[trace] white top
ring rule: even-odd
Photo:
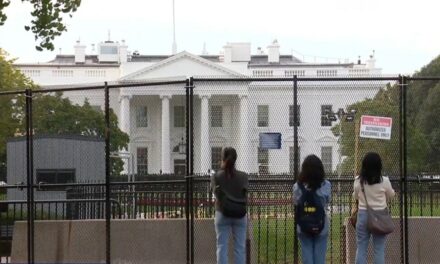
[[[392,187],[390,181],[388,177],[383,176],[383,180],[381,183],[370,185],[364,183],[364,187],[370,208],[377,210],[381,209],[385,209],[387,206],[387,201],[391,200],[395,196],[395,192]],[[359,201],[359,209],[367,209],[365,200],[364,195],[362,192],[359,176],[355,178],[354,184],[354,188],[353,197]]]

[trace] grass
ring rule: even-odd
[[[23,210],[23,211],[16,210],[16,211],[10,209],[6,212],[4,212],[0,213],[0,224],[4,225],[4,224],[8,225],[12,225],[15,221],[20,221],[27,220],[27,211]],[[49,214],[45,212],[37,211],[35,217],[36,220],[46,219],[50,219]]]
[[[253,248],[255,252],[253,257],[258,259],[258,263],[292,263],[294,258],[294,245],[295,231],[293,218],[287,218],[269,219],[256,219],[252,220],[253,230]],[[332,215],[329,238],[327,250],[327,263],[340,263],[341,257],[340,253],[343,241],[341,236],[343,235],[342,228],[341,228],[344,220],[347,215],[345,214],[341,215]],[[298,248],[300,251],[300,243],[298,243]],[[300,259],[300,252],[298,256]]]
[[[277,218],[273,216],[266,216],[263,211],[260,218],[252,220],[253,232],[253,248],[255,252],[253,257],[258,259],[258,263],[267,263],[271,264],[286,263],[293,263],[294,241],[294,222],[293,218],[287,214],[283,215],[288,217]],[[345,249],[344,234],[344,221],[349,216],[349,212],[345,212],[334,211],[331,217],[331,222],[330,231],[327,249],[327,259],[326,263],[343,263]],[[413,200],[411,205],[408,209],[409,216],[431,216],[436,217],[440,216],[440,203],[428,204],[423,203],[423,206],[420,206],[420,201]],[[400,207],[395,204],[392,208],[392,215],[399,218],[400,212]],[[298,243],[299,249],[298,258],[300,258],[300,243]],[[279,208],[279,211],[286,210]]]

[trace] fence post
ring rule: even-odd
[[[399,183],[400,193],[399,197],[400,199],[400,222],[401,256],[401,263],[409,263],[408,258],[409,257],[408,252],[409,247],[408,246],[408,197],[407,174],[407,135],[406,106],[406,89],[408,85],[407,81],[407,77],[399,75],[398,83],[399,87],[400,103],[399,115],[400,123],[399,131],[400,133],[399,141],[400,145],[400,185]]]
[[[194,82],[193,77],[189,77],[189,87],[190,115],[189,134],[189,138],[190,146],[189,151],[190,171],[189,169],[190,177],[189,181],[190,185],[190,197],[191,229],[191,243],[190,241],[191,249],[191,264],[194,264],[194,245],[195,247],[194,238],[194,182],[193,178],[194,174],[194,111]]]
[[[193,90],[194,86],[193,81],[193,77],[191,77],[186,80],[185,90],[186,89],[186,134],[186,175],[185,179],[186,183],[186,201],[185,205],[186,219],[186,262],[187,264],[194,263],[194,219],[193,196],[193,188],[194,160],[193,152],[194,144],[194,134],[193,127],[194,123],[193,104]]]
[[[408,81],[407,76],[402,76],[402,97],[403,101],[402,102],[403,136],[403,165],[404,191],[404,210],[405,218],[404,216],[405,224],[404,223],[405,231],[405,241],[404,245],[405,245],[404,251],[405,255],[405,263],[408,264],[409,262],[409,251],[408,238],[409,234],[408,227],[408,199],[407,195],[408,191],[407,166],[407,122],[406,118],[407,116],[406,109],[407,93]]]
[[[299,172],[299,167],[298,138],[298,84],[297,75],[294,75],[293,84],[293,101],[294,107],[293,108],[294,114],[294,124],[293,135],[294,143],[293,141],[294,147],[294,181],[295,183],[298,178]],[[297,224],[296,221],[296,207],[294,204],[294,224],[293,228],[294,240],[294,263],[297,264],[298,262],[298,249],[299,251],[298,243],[298,239],[296,229]]]
[[[404,243],[405,239],[404,228],[404,212],[403,214],[404,208],[404,197],[405,193],[404,188],[403,165],[403,107],[403,80],[400,74],[398,78],[399,94],[399,157],[399,187],[399,197],[400,201],[399,206],[400,230],[400,245],[401,263],[403,264],[405,261],[405,247]]]
[[[34,263],[35,259],[34,250],[34,221],[35,217],[34,208],[34,191],[33,187],[34,183],[33,168],[33,131],[32,98],[32,94],[33,94],[31,89],[26,89],[25,93],[26,105],[26,128],[27,162],[27,210],[28,208],[27,218],[28,254],[28,263]]]
[[[110,122],[109,91],[108,84],[109,83],[105,82],[104,92],[105,96],[105,154],[105,174],[106,172],[105,179],[105,208],[106,216],[105,214],[106,220],[106,263],[109,264],[111,263],[111,234],[110,223],[111,215],[110,192]]]
[[[186,192],[185,197],[185,208],[186,228],[186,263],[189,264],[190,262],[190,230],[189,207],[189,174],[190,176],[189,169],[190,164],[189,155],[189,118],[190,114],[189,95],[189,79],[186,79],[185,90],[185,117],[186,138],[185,142],[186,144],[185,148],[186,164],[185,171],[186,169],[185,176],[186,174],[185,181]]]

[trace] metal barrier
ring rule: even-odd
[[[395,76],[391,77],[333,78],[310,78],[294,76],[290,78],[194,78],[160,82],[118,83],[76,88],[30,90],[0,93],[0,97],[10,99],[17,128],[1,128],[12,138],[5,143],[4,152],[6,158],[8,186],[0,186],[0,229],[1,241],[10,239],[10,226],[14,221],[28,220],[28,262],[35,262],[34,221],[47,217],[53,219],[87,219],[98,218],[106,220],[106,262],[111,263],[111,219],[157,219],[186,218],[186,240],[181,243],[186,249],[186,263],[199,263],[197,241],[202,231],[196,223],[196,219],[213,217],[215,212],[208,171],[219,170],[220,148],[230,145],[237,148],[239,156],[237,168],[250,174],[249,210],[255,254],[254,261],[258,263],[300,263],[300,250],[295,230],[294,209],[291,202],[292,188],[299,175],[301,161],[308,155],[314,153],[321,157],[333,188],[330,208],[331,226],[327,258],[327,263],[345,263],[345,221],[352,203],[352,178],[359,172],[362,156],[369,151],[377,151],[384,159],[384,174],[390,176],[398,196],[391,206],[393,215],[398,218],[400,263],[409,263],[411,258],[408,254],[411,243],[408,219],[413,216],[434,217],[439,215],[439,174],[436,167],[418,166],[421,162],[414,157],[418,145],[433,147],[419,138],[424,135],[407,126],[415,118],[408,110],[408,93],[419,88],[420,84],[438,85],[439,78]],[[360,137],[361,115],[393,117],[390,140],[381,141]],[[280,148],[260,147],[260,136],[280,136]],[[261,89],[273,89],[269,98],[261,93]]]

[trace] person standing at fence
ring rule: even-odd
[[[237,158],[237,153],[235,149],[231,147],[223,148],[221,156],[222,160],[221,169],[211,177],[211,187],[216,198],[215,207],[216,207],[215,218],[215,225],[217,248],[216,254],[217,256],[217,264],[228,264],[228,247],[229,237],[232,231],[234,243],[234,258],[236,264],[246,264],[246,243],[247,221],[246,215],[247,207],[248,177],[246,173],[236,170],[235,165]]]
[[[387,202],[394,197],[395,193],[388,177],[382,176],[382,163],[381,158],[378,153],[371,152],[366,154],[363,160],[360,175],[354,179],[354,187],[353,198],[357,200],[358,208],[358,213],[356,227],[356,238],[357,244],[356,259],[355,264],[367,264],[367,251],[371,235],[373,239],[374,259],[374,264],[385,264],[385,247],[386,235],[382,235],[372,234],[367,227],[367,205],[365,199],[367,197],[369,207],[374,210],[381,210],[387,208]],[[362,185],[364,185],[365,197],[362,191]]]
[[[297,231],[298,237],[301,243],[302,257],[303,264],[325,264],[326,260],[326,255],[327,243],[329,232],[329,218],[326,211],[331,198],[331,183],[325,179],[325,174],[322,162],[316,155],[308,155],[303,162],[298,181],[293,185],[293,201],[295,205],[295,217],[297,225]]]

